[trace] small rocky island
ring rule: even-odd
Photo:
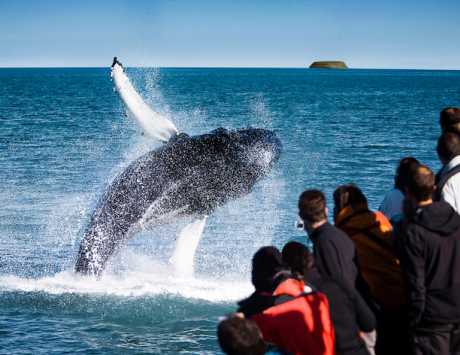
[[[344,61],[314,61],[310,66],[310,68],[314,68],[333,69],[346,69],[348,68]]]

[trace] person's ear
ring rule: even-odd
[[[326,220],[327,219],[329,215],[329,211],[327,207],[325,209]]]

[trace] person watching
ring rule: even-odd
[[[346,184],[338,187],[334,192],[334,218],[335,226],[344,232],[355,244],[360,271],[364,279],[369,286],[372,297],[387,311],[399,311],[405,303],[405,286],[400,267],[400,263],[393,246],[393,229],[391,224],[381,212],[374,212],[369,209],[366,197],[358,187],[352,184]]]
[[[347,287],[351,289],[355,288],[358,275],[358,270],[356,256],[356,250],[354,244],[344,232],[327,222],[327,215],[326,200],[324,194],[318,190],[306,190],[300,196],[298,202],[299,216],[302,221],[304,228],[313,244],[313,250],[316,266],[321,276],[330,278],[341,282]]]
[[[312,287],[325,294],[329,301],[330,312],[335,331],[336,355],[369,355],[365,342],[360,335],[362,333],[371,333],[376,327],[376,321],[374,315],[356,290],[348,288],[338,282],[326,277],[321,277],[316,269],[313,256],[305,245],[294,241],[286,244],[283,248],[282,252],[283,262],[290,267],[292,274],[297,278],[312,286]]]
[[[433,202],[432,195],[435,188],[435,178],[433,173],[427,166],[421,165],[412,171],[406,187],[405,214],[404,220],[396,227],[397,236],[396,240],[401,256],[402,268],[408,283],[409,304],[408,313],[414,354],[460,354],[460,217],[450,205],[444,201]]]
[[[393,224],[403,218],[402,217],[403,211],[404,189],[406,182],[407,176],[412,168],[418,164],[419,164],[418,160],[412,157],[406,157],[401,159],[396,170],[394,181],[394,188],[387,192],[378,210],[383,213]]]
[[[252,262],[252,282],[256,291],[248,298],[238,303],[239,307],[238,311],[256,322],[263,336],[264,341],[271,344],[293,355],[309,354],[314,355],[335,355],[334,338],[334,331],[330,315],[329,305],[325,295],[310,288],[301,280],[294,278],[282,262],[282,254],[274,247],[263,247],[255,253]]]
[[[339,186],[334,193],[334,219],[336,227],[344,231],[356,245],[360,273],[368,286],[371,299],[378,304],[377,316],[379,325],[377,329],[378,337],[376,348],[378,354],[393,354],[404,353],[403,346],[407,349],[407,336],[404,313],[407,302],[406,287],[400,265],[400,261],[395,250],[391,222],[380,212],[374,212],[369,209],[366,197],[358,187],[352,184]]]
[[[437,176],[436,187],[434,194],[434,199],[438,201],[442,199],[447,202],[453,207],[455,211],[460,212],[460,135],[452,132],[445,132],[438,138],[437,149],[438,157],[443,166]]]

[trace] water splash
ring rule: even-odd
[[[273,123],[273,116],[267,104],[263,93],[259,93],[250,101],[250,110],[254,117],[256,122],[257,126],[263,127],[271,130]]]
[[[85,294],[97,296],[108,295],[123,297],[138,297],[164,295],[176,295],[184,298],[199,299],[214,302],[226,302],[238,300],[250,293],[252,288],[249,282],[242,282],[230,277],[223,279],[213,279],[202,277],[184,276],[178,277],[173,266],[167,263],[160,263],[145,255],[141,255],[128,250],[124,256],[125,268],[121,273],[115,262],[111,264],[100,279],[76,274],[70,270],[63,271],[54,275],[40,278],[26,278],[10,275],[0,275],[0,292],[44,292],[50,294]]]

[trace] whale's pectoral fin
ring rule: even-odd
[[[114,62],[111,70],[111,74],[116,88],[130,115],[145,133],[153,137],[162,141],[167,141],[172,137],[176,135],[178,131],[174,124],[164,116],[153,110],[147,105],[131,83],[123,68],[118,62]]]
[[[175,249],[170,261],[175,269],[177,276],[192,276],[194,269],[194,258],[198,245],[203,233],[206,222],[207,216],[200,218],[187,225],[181,230],[176,241]]]

